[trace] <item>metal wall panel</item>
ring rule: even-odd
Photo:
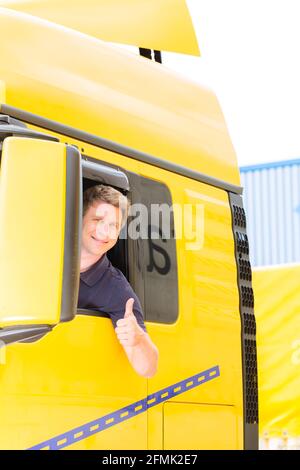
[[[247,220],[247,226],[250,248],[250,258],[253,266],[281,264],[300,261],[300,159],[273,163],[241,167],[241,179],[244,190],[243,197]]]

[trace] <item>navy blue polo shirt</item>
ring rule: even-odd
[[[136,317],[138,324],[146,331],[142,309],[138,298],[126,278],[121,271],[113,266],[105,254],[93,265],[87,271],[80,273],[80,283],[78,303],[78,308],[89,309],[109,314],[115,328],[118,320],[124,317],[126,303],[129,298],[134,298],[133,311]]]

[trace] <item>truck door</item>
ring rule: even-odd
[[[110,319],[90,311],[77,311],[82,205],[81,199],[82,173],[87,178],[101,178],[101,169],[86,165],[84,170],[79,152],[72,147],[59,143],[19,137],[9,137],[4,140],[2,154],[0,188],[1,195],[0,214],[0,277],[1,281],[0,306],[0,449],[134,449],[147,447],[147,416],[145,412],[146,380],[133,371],[117,339]],[[106,181],[124,181],[124,176],[107,171],[102,177]]]

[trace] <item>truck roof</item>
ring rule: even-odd
[[[6,104],[105,138],[174,163],[219,179],[234,185],[240,184],[236,157],[219,104],[214,94],[207,86],[197,84],[158,64],[79,32],[29,15],[0,7],[0,29],[1,33],[0,50],[0,81],[4,82]]]

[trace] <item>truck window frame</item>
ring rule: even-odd
[[[177,264],[177,255],[175,233],[172,242],[172,258],[175,263],[174,269],[175,275],[175,281],[172,285],[172,296],[174,300],[173,308],[161,301],[161,305],[160,316],[154,313],[148,299],[151,280],[148,275],[147,267],[145,265],[145,258],[150,249],[147,246],[147,241],[139,239],[133,241],[127,234],[127,225],[126,223],[116,244],[107,254],[107,255],[112,264],[123,273],[139,298],[144,314],[144,320],[156,323],[171,324],[175,323],[178,317],[178,287]],[[164,196],[160,203],[165,203],[167,194],[168,203],[172,206],[172,199],[170,190],[165,183],[148,178],[96,159],[84,155],[82,158],[82,181],[83,191],[92,186],[99,184],[103,184],[112,186],[127,196],[131,204],[138,203],[143,200],[144,185],[145,181],[156,187],[156,193],[163,192]],[[97,316],[106,318],[110,316],[104,312],[95,311],[88,309],[77,308],[77,314],[82,315]],[[174,219],[172,214],[172,222],[174,227]],[[147,202],[151,205],[151,200]]]

